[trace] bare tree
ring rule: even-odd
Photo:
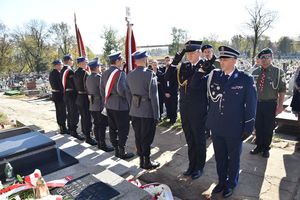
[[[27,65],[31,71],[36,71],[38,72],[47,69],[47,57],[49,53],[49,46],[48,42],[49,34],[46,24],[42,21],[36,20],[32,20],[25,25],[23,29],[17,28],[13,35],[16,46],[18,51],[17,54],[24,58],[25,63],[18,63],[21,65]]]
[[[250,16],[250,21],[246,23],[247,27],[254,32],[253,41],[253,47],[252,58],[254,58],[255,57],[257,48],[258,42],[263,33],[271,27],[272,23],[276,20],[277,16],[277,12],[268,10],[265,10],[265,8],[264,3],[260,3],[256,1],[255,5],[251,8],[247,8],[247,10]]]
[[[63,22],[59,23],[56,23],[52,24],[49,30],[49,31],[51,35],[51,39],[55,46],[59,51],[58,55],[59,57],[66,54],[70,53],[72,48],[73,49],[76,48],[76,41],[74,35],[71,35],[70,32],[70,26],[67,24]]]

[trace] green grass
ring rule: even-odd
[[[175,123],[171,125],[172,124],[170,124],[168,119],[164,119],[158,124],[159,126],[168,128],[175,129],[177,130],[182,129],[181,124],[181,118],[179,113],[177,113],[177,119]]]
[[[7,116],[3,113],[0,112],[0,124],[8,124],[8,120]]]

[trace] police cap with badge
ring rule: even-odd
[[[207,49],[212,49],[214,47],[210,46],[212,45],[206,44],[202,46],[201,49],[202,52]]]
[[[240,53],[236,50],[230,47],[226,46],[221,46],[218,48],[219,52],[219,58],[232,58],[237,59],[239,57]]]
[[[189,40],[189,41],[185,43],[185,52],[191,52],[201,49],[202,41],[193,40]]]

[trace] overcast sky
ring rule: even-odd
[[[217,35],[219,40],[229,40],[233,35],[251,33],[246,29],[245,24],[249,19],[246,7],[254,6],[255,0],[147,0],[107,0],[103,1],[99,0],[0,0],[0,21],[12,29],[17,26],[21,26],[31,19],[39,19],[44,20],[47,24],[65,22],[69,24],[74,32],[74,12],[76,12],[77,18],[77,24],[81,32],[85,45],[90,46],[95,53],[102,53],[103,42],[100,36],[103,31],[103,26],[110,26],[117,30],[120,37],[126,35],[125,8],[126,6],[130,7],[134,33],[136,40],[138,46],[144,45],[167,44],[171,43],[171,27],[181,28],[188,31],[188,36],[192,39],[199,39],[213,35]],[[282,36],[296,37],[300,35],[300,27],[299,23],[300,17],[300,0],[265,0],[266,9],[277,11],[279,16],[272,28],[265,33],[272,41],[276,41]]]

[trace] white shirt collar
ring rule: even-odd
[[[196,66],[199,62],[201,60],[200,56],[198,60],[196,63],[192,63],[191,62],[192,66]]]
[[[229,79],[234,72],[236,68],[234,66],[234,69],[229,73],[228,74],[224,73],[225,75],[229,75]]]

